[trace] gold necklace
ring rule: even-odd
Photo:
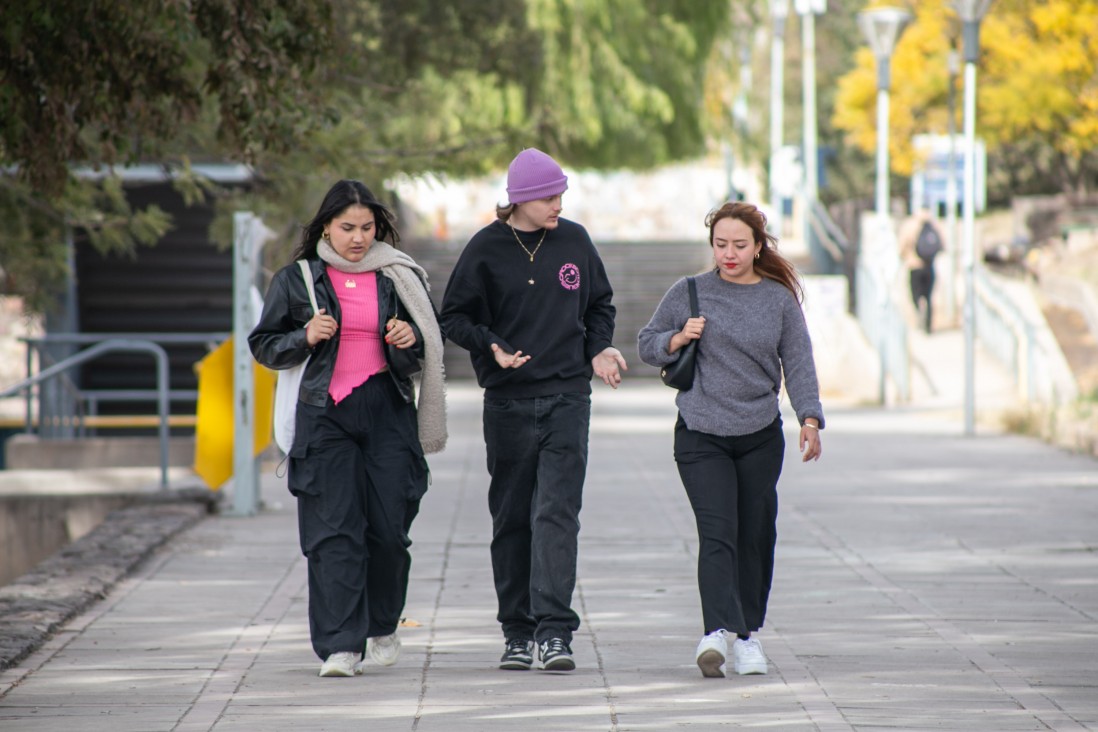
[[[529,257],[531,264],[534,260],[535,255],[540,248],[544,241],[547,233],[547,229],[543,229],[542,235],[538,243],[532,251],[525,246],[519,237],[513,225],[509,225],[516,240]]]

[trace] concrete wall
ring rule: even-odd
[[[99,437],[79,439],[47,440],[21,433],[11,436],[4,444],[4,466],[10,470],[79,470],[100,468],[160,466],[160,443],[157,437]],[[193,437],[171,437],[169,441],[169,466],[191,467],[194,463],[195,441]]]
[[[83,536],[99,525],[111,511],[132,505],[140,499],[140,494],[123,494],[45,494],[0,495],[0,586],[7,584],[67,545]]]

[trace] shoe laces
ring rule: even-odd
[[[335,652],[337,653],[330,654],[326,662],[330,664],[350,665],[354,663],[356,659],[356,654],[353,652]]]
[[[560,638],[553,638],[542,643],[542,648],[544,653],[551,654],[563,653],[570,652],[566,643]]]
[[[754,638],[742,639],[743,648],[745,652],[756,654],[762,654],[762,648],[760,642]]]
[[[508,652],[528,652],[529,648],[529,641],[518,639],[512,639],[507,642],[506,648]]]

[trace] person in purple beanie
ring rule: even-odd
[[[488,501],[493,523],[491,558],[505,649],[500,661],[501,669],[526,670],[533,666],[535,642],[541,669],[566,672],[576,668],[570,644],[580,619],[571,606],[576,580],[579,519],[587,462],[592,376],[617,389],[626,361],[612,344],[616,312],[612,302],[613,292],[600,257],[584,227],[560,216],[568,178],[553,157],[529,147],[512,159],[507,176],[508,205],[497,207],[497,220],[477,232],[466,245],[449,279],[439,317],[447,338],[468,351],[479,384],[484,390],[483,425],[490,481]]]

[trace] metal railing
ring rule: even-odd
[[[834,221],[825,207],[818,201],[813,201],[810,208],[810,225],[815,236],[820,245],[838,268],[842,269],[851,245],[847,237],[841,229]]]
[[[80,438],[88,436],[88,420],[97,416],[101,402],[155,402],[157,406],[157,428],[159,441],[162,487],[167,487],[167,470],[169,451],[170,401],[192,401],[197,399],[197,390],[169,389],[168,355],[162,346],[204,344],[212,347],[229,338],[227,333],[188,334],[172,333],[120,334],[55,334],[21,339],[27,343],[27,379],[0,391],[0,399],[23,394],[25,401],[25,431],[48,439],[71,436]],[[108,352],[149,352],[156,361],[156,389],[81,389],[68,376],[72,370]],[[34,363],[45,364],[52,359],[48,348],[59,345],[88,346],[82,350],[58,360],[34,374]],[[64,391],[64,400],[56,394],[43,396],[39,393],[37,420],[34,408],[36,392],[49,383],[60,384]]]
[[[67,373],[58,377],[57,381],[65,391],[65,399],[55,394],[40,395],[39,404],[38,434],[44,438],[87,437],[90,429],[93,433],[102,402],[150,402],[156,398],[156,389],[82,389],[69,379]],[[163,346],[174,345],[203,345],[211,350],[230,336],[224,332],[207,333],[64,333],[22,338],[28,347],[26,355],[26,374],[33,375],[36,362],[45,366],[56,362],[51,351],[55,346],[89,346],[109,340],[120,340],[150,342]],[[169,402],[197,400],[197,389],[168,389]],[[27,431],[32,432],[33,395],[27,391],[25,410]],[[77,406],[75,411],[69,408],[69,404]]]
[[[1074,399],[1078,394],[1078,387],[1060,348],[1043,319],[1036,314],[1028,315],[1005,288],[983,269],[977,267],[975,276],[977,337],[993,357],[1001,363],[1013,376],[1020,397],[1031,403],[1058,404]]]
[[[855,300],[855,315],[867,339],[876,348],[883,361],[880,365],[882,383],[879,391],[884,392],[884,378],[891,377],[899,399],[905,403],[911,396],[911,382],[910,352],[908,342],[908,328],[902,317],[900,307],[892,300],[895,289],[884,284],[874,269],[860,260],[855,270],[856,295]],[[883,405],[885,395],[881,393],[879,397]]]
[[[64,374],[66,371],[109,352],[126,351],[151,352],[155,358],[157,366],[157,403],[160,420],[159,434],[160,450],[161,488],[168,488],[168,458],[169,452],[168,429],[168,366],[167,355],[163,348],[150,341],[137,341],[117,339],[103,341],[75,354],[0,392],[0,398],[16,395],[25,391],[30,401],[29,393],[34,386]],[[32,427],[29,406],[27,426],[29,432]]]

